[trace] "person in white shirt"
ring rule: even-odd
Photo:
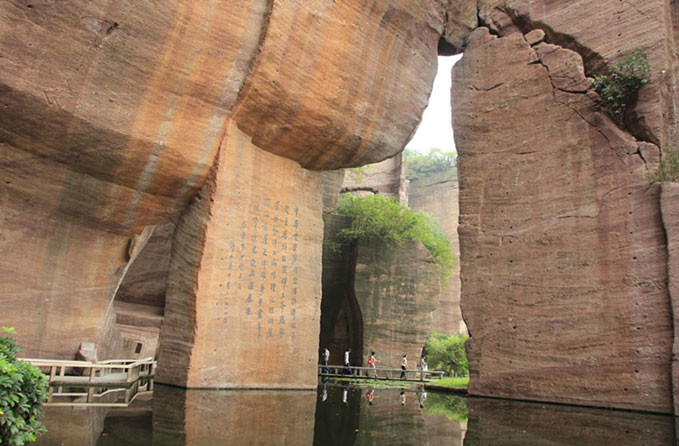
[[[344,357],[344,361],[345,373],[348,374],[352,374],[352,372],[350,366],[350,354],[351,350],[352,349],[348,348],[345,350]]]
[[[328,366],[330,353],[329,349],[326,347],[324,347],[323,354],[323,364],[324,366],[323,371],[324,373],[328,373],[330,372],[327,366]]]

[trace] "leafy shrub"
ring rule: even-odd
[[[425,344],[425,350],[427,354],[429,369],[434,370],[444,370],[448,375],[455,376],[467,376],[469,372],[465,349],[465,342],[468,336],[461,334],[449,336],[436,331],[432,331]]]
[[[634,52],[613,65],[608,75],[596,75],[593,85],[600,97],[600,101],[609,111],[611,115],[618,124],[622,126],[623,124],[625,112],[630,105],[636,100],[638,90],[650,80],[651,73],[651,69],[647,54],[643,49],[637,49]]]
[[[338,236],[343,239],[377,238],[400,246],[406,241],[420,241],[429,251],[436,262],[446,274],[452,270],[455,260],[450,243],[431,216],[422,212],[416,212],[402,205],[392,198],[379,195],[355,196],[351,194],[345,194],[339,198],[337,213],[352,217],[352,227],[340,230]]]
[[[0,445],[19,446],[35,440],[37,435],[46,431],[39,419],[42,415],[42,404],[47,398],[48,379],[37,367],[16,359],[16,354],[22,350],[16,346],[16,342],[13,338],[0,335]],[[5,333],[15,333],[14,329],[3,327]]]
[[[656,172],[649,174],[649,178],[662,183],[669,182],[679,182],[679,151],[672,151],[668,149],[664,149],[664,155]]]
[[[428,154],[420,154],[414,151],[406,149],[405,153],[407,162],[406,178],[409,180],[414,180],[428,174],[445,170],[456,166],[457,153],[453,151],[449,152],[443,152],[439,149],[433,147]]]

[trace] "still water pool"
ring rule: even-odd
[[[674,417],[652,414],[479,398],[469,398],[423,391],[419,388],[376,388],[327,382],[315,391],[245,391],[184,390],[156,384],[152,400],[136,400],[130,408],[47,408],[44,422],[49,431],[36,442],[40,445],[85,445],[114,446],[152,445],[159,446],[246,445],[259,446],[288,445],[336,445],[340,446],[377,445],[670,445],[676,445]]]

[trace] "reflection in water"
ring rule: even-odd
[[[41,420],[43,424],[47,427],[48,431],[37,438],[36,445],[45,446],[62,445],[95,445],[101,433],[104,425],[104,421],[110,409],[105,407],[46,407],[44,416]]]
[[[307,445],[312,443],[316,392],[312,391],[231,390],[227,391],[203,390],[194,390],[188,391],[159,385],[154,392],[153,411],[153,445],[171,446],[228,444],[239,445]]]
[[[138,400],[131,408],[46,408],[45,424],[50,431],[36,442],[40,445],[88,445],[111,446],[161,445],[196,446],[220,444],[231,445],[335,445],[348,446],[381,445],[491,445],[495,444],[540,445],[578,445],[675,444],[675,420],[671,416],[478,398],[465,398],[424,391],[423,387],[393,388],[377,388],[327,382],[320,385],[318,391],[265,391],[243,390],[236,391],[194,390],[189,391],[163,386],[156,386],[153,400]]]
[[[616,445],[675,445],[674,417],[670,416],[591,408],[576,407],[480,398],[469,398],[469,428],[464,444],[468,446],[496,444],[511,445]]]
[[[406,388],[408,389],[361,387],[325,383],[320,388],[316,408],[316,422],[314,428],[314,446],[399,445],[462,445],[466,423],[466,403],[464,398],[447,395],[436,395],[442,402],[437,402],[438,406],[444,406],[443,401],[456,401],[464,407],[464,414],[447,414],[440,410],[428,410],[432,398],[421,388]]]

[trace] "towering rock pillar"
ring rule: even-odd
[[[617,126],[597,106],[579,54],[541,39],[539,31],[496,37],[481,27],[472,34],[467,51],[454,70],[454,120],[460,172],[460,227],[463,308],[469,331],[470,393],[666,412],[672,412],[671,365],[673,327],[667,285],[667,243],[660,213],[658,185],[651,183],[645,175],[658,159],[658,146],[639,140]]]
[[[320,314],[321,279],[321,257],[323,233],[321,173],[308,171],[295,162],[263,151],[252,144],[249,138],[232,124],[228,129],[215,165],[202,190],[181,217],[175,235],[163,327],[160,342],[158,381],[185,387],[216,387],[295,388],[315,386]]]

